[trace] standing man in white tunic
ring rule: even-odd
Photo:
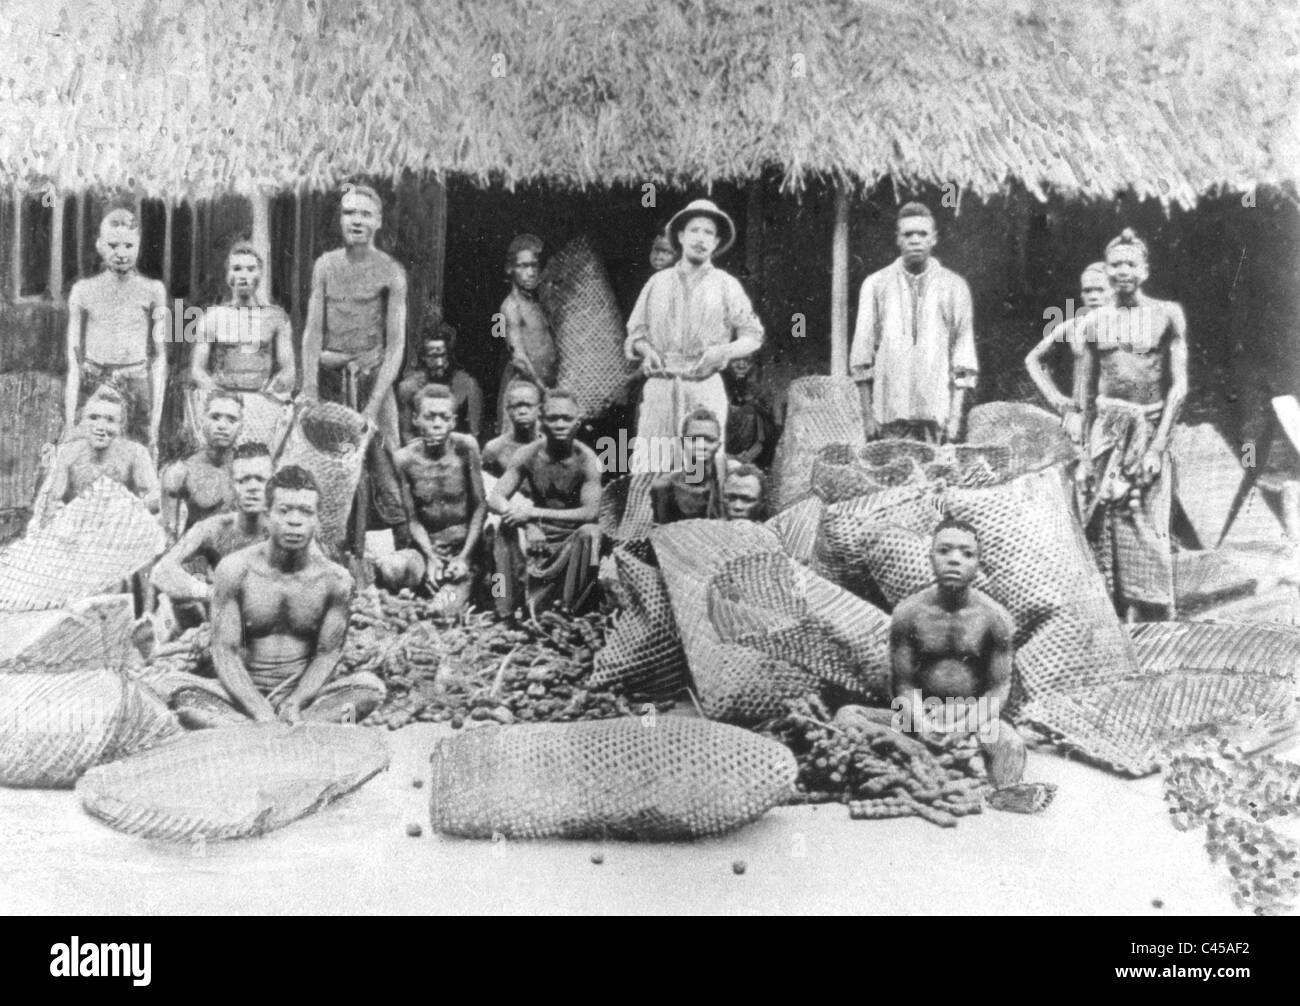
[[[625,351],[628,358],[639,362],[647,380],[643,392],[631,465],[632,472],[667,472],[681,466],[680,438],[685,417],[700,407],[713,411],[725,431],[728,400],[721,373],[733,359],[749,357],[762,346],[763,328],[739,280],[712,264],[734,242],[735,227],[730,217],[709,200],[699,198],[680,211],[668,222],[667,233],[682,257],[675,265],[657,271],[644,286],[629,319]]]
[[[862,285],[856,327],[850,354],[850,371],[860,390],[867,440],[883,436],[917,439],[932,443],[957,440],[960,434],[965,394],[975,388],[978,372],[971,297],[967,282],[932,256],[938,232],[929,208],[913,201],[899,209],[896,241],[901,255],[892,264],[868,276]]]

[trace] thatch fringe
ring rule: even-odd
[[[512,186],[539,178],[570,185],[664,182],[694,186],[749,177],[776,166],[791,189],[816,176],[869,186],[887,175],[905,184],[928,181],[987,198],[1017,178],[1030,190],[1107,198],[1123,190],[1186,206],[1211,190],[1294,184],[1299,160],[1294,115],[1300,20],[1294,5],[1248,0],[1082,5],[1070,0],[811,0],[549,0],[530,4],[452,0],[357,5],[350,0],[248,0],[237,14],[215,0],[12,0],[7,36],[0,25],[0,169],[23,188],[133,188],[144,195],[180,198],[254,189],[326,188],[355,175],[459,174]]]

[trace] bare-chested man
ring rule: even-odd
[[[544,439],[519,450],[487,500],[490,511],[501,515],[508,563],[498,567],[494,595],[499,615],[513,615],[517,602],[526,596],[520,581],[534,586],[527,599],[533,609],[553,599],[558,592],[561,606],[569,611],[580,607],[596,577],[602,536],[597,520],[601,496],[599,460],[589,447],[573,439],[580,419],[576,398],[566,390],[548,390],[543,400],[541,421]],[[515,494],[522,487],[529,492]]]
[[[524,379],[516,378],[506,388],[506,411],[510,424],[510,428],[487,443],[482,451],[482,463],[485,474],[498,478],[503,475],[518,451],[540,439],[542,435],[538,424],[542,393],[536,384]]]
[[[39,527],[48,522],[64,505],[85,492],[102,476],[120,483],[141,499],[151,512],[157,512],[159,505],[159,483],[152,459],[144,446],[121,435],[125,405],[124,397],[113,386],[103,386],[90,396],[83,409],[82,429],[86,435],[61,444],[55,458],[47,490],[36,502],[30,528]]]
[[[393,258],[376,247],[375,238],[383,223],[383,207],[377,192],[366,186],[347,186],[340,202],[340,225],[345,247],[324,253],[314,264],[303,342],[303,399],[309,402],[319,397],[356,408],[377,426],[380,435],[369,439],[365,464],[366,480],[358,492],[368,508],[372,506],[379,524],[390,527],[404,526],[408,520],[391,454],[400,446],[397,409],[393,388],[405,354],[407,278],[403,267]],[[351,547],[360,555],[362,540],[352,540]]]
[[[244,393],[263,392],[285,399],[292,394],[297,378],[290,319],[282,308],[266,300],[260,292],[264,266],[260,252],[251,243],[241,241],[232,246],[226,260],[226,280],[230,295],[227,302],[207,308],[203,315],[200,340],[194,347],[191,358],[190,377],[197,390],[205,395],[219,389]]]
[[[213,725],[228,721],[234,710],[256,721],[360,721],[384,698],[384,686],[377,676],[364,672],[334,679],[345,637],[352,580],[348,572],[312,547],[318,523],[319,490],[309,471],[291,464],[278,470],[266,485],[268,540],[231,554],[217,566],[212,592],[212,655],[219,681],[206,689],[181,689],[171,699],[189,725]]]
[[[505,393],[511,381],[517,377],[531,381],[544,390],[554,388],[558,378],[559,362],[558,351],[548,318],[538,298],[543,242],[533,234],[519,234],[511,241],[506,254],[506,274],[511,283],[511,291],[502,302],[500,310],[504,320],[506,339],[512,356],[502,375],[498,415],[503,431],[505,427]]]
[[[1072,441],[1077,444],[1082,442],[1082,414],[1073,397],[1073,370],[1071,374],[1069,394],[1061,392],[1051,366],[1051,356],[1054,350],[1059,355],[1067,355],[1072,364],[1079,354],[1075,343],[1078,326],[1087,314],[1109,302],[1111,294],[1104,261],[1088,265],[1081,275],[1081,309],[1072,316],[1052,326],[1041,341],[1026,355],[1025,362],[1026,370],[1045,401],[1061,418],[1063,428]]]
[[[234,446],[242,424],[243,402],[238,394],[218,389],[209,393],[205,401],[202,431],[204,447],[189,457],[165,467],[162,474],[162,519],[169,538],[174,540],[201,521],[216,514],[233,510],[237,501],[231,468]]]
[[[724,516],[722,477],[717,463],[722,437],[721,425],[715,412],[700,406],[685,417],[682,428],[682,453],[684,468],[656,476],[651,485],[650,492],[655,523],[661,525],[689,519],[718,519]]]
[[[238,507],[234,512],[220,513],[197,522],[187,530],[179,542],[159,559],[152,572],[152,583],[170,600],[179,628],[188,628],[205,620],[213,591],[208,581],[187,570],[187,566],[196,565],[210,573],[228,555],[267,538],[265,488],[272,474],[272,466],[268,448],[264,444],[249,442],[234,449],[231,464],[231,473]]]
[[[377,561],[377,583],[390,590],[426,588],[433,596],[435,612],[450,619],[462,613],[469,603],[475,577],[475,559],[486,511],[478,446],[471,435],[455,433],[455,403],[450,387],[429,383],[418,391],[413,404],[416,413],[413,424],[421,437],[398,451],[395,460],[412,515],[408,529],[415,547],[402,550]]]
[[[1084,522],[1119,609],[1130,621],[1140,617],[1171,618],[1174,598],[1170,520],[1172,500],[1169,453],[1169,436],[1188,391],[1186,319],[1180,304],[1150,298],[1140,289],[1149,272],[1147,246],[1128,228],[1106,248],[1106,266],[1114,301],[1088,315],[1077,328],[1075,402],[1083,413],[1087,441],[1078,476],[1084,488]]]
[[[122,423],[129,437],[145,445],[156,458],[167,372],[165,345],[168,327],[167,293],[162,282],[141,276],[136,270],[140,248],[140,230],[134,214],[122,208],[109,212],[101,222],[96,248],[106,267],[96,276],[75,282],[68,298],[67,373],[65,388],[65,430],[73,430],[78,408],[102,383],[110,383],[123,395],[125,412]]]
[[[893,612],[890,635],[893,707],[905,729],[977,732],[988,763],[990,780],[996,788],[1020,782],[1026,761],[1024,742],[1009,722],[1001,718],[1011,692],[1014,624],[1007,610],[971,585],[979,569],[980,543],[975,528],[965,521],[945,518],[935,530],[930,557],[937,583],[901,601]]]

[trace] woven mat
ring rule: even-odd
[[[340,546],[348,533],[347,522],[365,462],[366,449],[374,428],[361,414],[334,402],[316,402],[296,415],[277,466],[298,465],[312,472],[321,490],[319,512],[320,524],[317,537],[323,544]]]
[[[0,672],[54,672],[97,669],[127,660],[136,655],[132,642],[134,623],[134,596],[127,593],[94,596],[73,602],[66,608],[0,614]]]
[[[781,713],[785,700],[833,688],[845,695],[877,694],[885,653],[886,616],[865,602],[837,591],[784,554],[777,536],[756,523],[690,520],[654,529],[651,538],[667,587],[700,706],[708,717],[739,723],[754,723]],[[823,664],[822,659],[834,651],[839,657]],[[837,600],[833,607],[827,600],[828,592]]]
[[[51,788],[69,787],[87,770],[98,763],[131,755],[180,734],[180,726],[165,705],[150,691],[116,670],[98,669],[85,672],[0,674],[0,786]]]
[[[797,379],[790,384],[787,395],[787,408],[785,425],[774,456],[768,493],[774,512],[779,513],[810,494],[813,463],[817,451],[830,444],[846,444],[852,447],[865,446],[859,389],[850,377],[809,376]]]
[[[353,726],[278,723],[237,725],[188,734],[168,744],[88,772],[77,785],[78,796],[87,812],[119,830],[146,838],[173,841],[215,840],[260,835],[290,823],[355,789],[388,766],[387,744],[380,732]]]
[[[1184,614],[1194,609],[1227,599],[1251,594],[1259,581],[1258,577],[1223,551],[1186,551],[1174,553],[1174,579],[1176,595],[1176,611]]]
[[[558,385],[576,394],[581,414],[588,420],[595,418],[619,397],[632,372],[623,352],[626,327],[606,271],[588,236],[580,235],[561,248],[549,261],[542,277],[539,295],[555,337],[559,356]]]
[[[165,545],[165,535],[157,520],[129,490],[105,476],[97,480],[87,491],[63,508],[50,522],[0,551],[0,611],[36,610],[54,608],[108,590],[159,556]]]
[[[432,755],[431,820],[437,831],[472,838],[618,838],[660,841],[700,838],[728,832],[757,818],[792,795],[797,769],[791,750],[770,738],[723,724],[670,714],[597,721],[535,724],[469,730],[439,741]]]
[[[926,485],[941,482],[949,486],[972,487],[999,484],[1020,473],[1009,445],[972,446],[968,445],[931,446],[917,441],[890,438],[876,441],[861,447],[839,444],[829,445],[818,451],[814,459],[810,482],[812,492],[826,503],[840,502],[886,489],[909,485]]]

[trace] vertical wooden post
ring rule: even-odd
[[[301,184],[294,193],[294,232],[291,271],[291,305],[293,330],[300,340],[304,327],[306,315],[306,303],[309,293],[307,287],[310,264],[311,247],[306,238],[306,222],[304,208],[305,192]],[[295,343],[295,351],[300,353],[300,345]]]
[[[190,232],[191,244],[189,298],[192,303],[197,304],[202,300],[203,255],[202,250],[205,229],[203,223],[204,216],[199,200],[191,199],[189,204],[190,208],[191,226]]]
[[[22,193],[15,182],[11,187],[12,212],[13,228],[11,234],[10,264],[11,268],[12,296],[15,300],[22,296]]]
[[[832,239],[832,284],[831,299],[830,376],[848,376],[848,336],[849,298],[848,237],[849,233],[848,196],[842,182],[836,182],[834,196],[834,223]]]
[[[63,268],[63,227],[65,200],[62,194],[52,192],[50,244],[50,257],[48,273],[48,289],[53,302],[60,305],[63,301],[64,273]]]
[[[270,209],[271,197],[268,191],[260,189],[251,196],[252,218],[252,242],[261,255],[264,263],[261,294],[265,300],[271,301],[274,297],[270,234]]]
[[[75,247],[77,278],[81,278],[87,274],[88,265],[86,261],[87,255],[86,249],[87,241],[86,228],[90,198],[90,193],[88,189],[84,189],[77,197],[76,204],[76,224]]]
[[[162,279],[169,296],[171,296],[174,273],[174,207],[170,198],[164,198],[164,235],[163,258],[163,274]]]

